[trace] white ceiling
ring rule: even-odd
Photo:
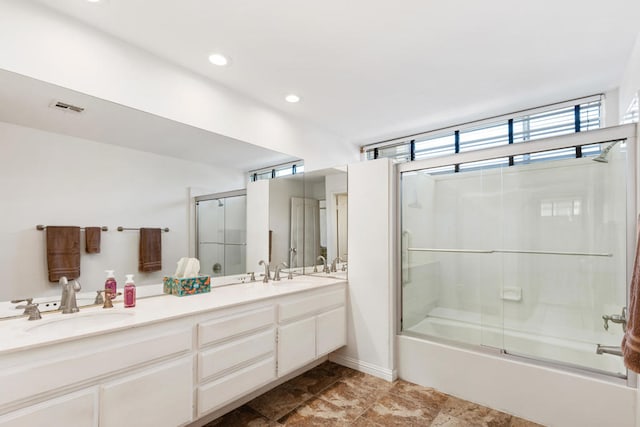
[[[511,0],[468,1],[386,0],[333,0],[311,1],[289,0],[106,0],[102,5],[80,0],[33,0],[76,18],[128,42],[261,101],[338,133],[351,143],[370,142],[605,91],[617,87],[639,29],[640,4],[639,0],[542,0],[518,2]],[[217,50],[231,57],[231,66],[222,69],[208,64],[207,56]],[[287,104],[283,98],[292,91],[303,99],[299,104]]]
[[[43,130],[121,146],[133,149],[221,167],[230,167],[246,171],[295,160],[287,155],[206,131],[140,111],[6,71],[0,69],[0,121],[8,122]],[[54,101],[60,101],[85,108],[84,112],[77,114],[58,110],[48,107]]]

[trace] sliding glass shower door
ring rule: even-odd
[[[605,162],[548,151],[546,161],[535,161],[545,157],[538,154],[512,156],[478,162],[420,169],[406,167],[401,174],[402,332],[414,336],[432,337],[466,345],[490,347],[504,353],[625,377],[626,370],[619,356],[597,351],[605,346],[619,347],[623,332],[621,325],[609,322],[605,327],[603,316],[620,315],[626,305],[628,237],[630,229],[627,208],[627,146],[621,142],[613,145]],[[567,151],[577,153],[574,146]]]

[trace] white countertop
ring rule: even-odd
[[[260,281],[219,287],[212,287],[209,293],[179,297],[171,295],[162,295],[138,300],[136,307],[124,309],[122,300],[114,301],[113,309],[104,309],[100,306],[96,306],[81,308],[79,313],[63,314],[59,311],[43,314],[41,320],[30,321],[25,317],[4,320],[0,320],[0,354],[91,336],[187,316],[218,309],[227,308],[280,296],[333,285],[346,281],[341,279],[312,276],[300,276],[292,280],[270,281],[267,285]],[[154,291],[158,288],[138,287],[138,292]]]

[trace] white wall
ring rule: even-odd
[[[640,90],[640,34],[639,32],[632,53],[625,67],[623,76],[620,83],[619,90],[619,114],[621,118],[625,113],[633,98]]]
[[[348,300],[349,308],[347,323],[347,346],[332,354],[331,359],[337,362],[391,381],[396,377],[394,362],[395,308],[394,231],[394,186],[392,178],[393,165],[387,158],[348,165],[349,206],[348,213],[349,264],[348,269],[349,286],[348,291]]]
[[[36,224],[53,225],[108,226],[110,231],[102,233],[101,254],[81,254],[81,275],[79,279],[85,291],[104,287],[104,269],[115,269],[119,283],[123,285],[124,273],[134,273],[138,284],[160,283],[164,274],[174,272],[176,260],[189,254],[190,187],[208,188],[219,192],[244,188],[244,173],[231,169],[215,169],[209,166],[42,131],[0,122],[0,199],[3,203],[0,225],[0,266],[4,284],[0,289],[0,300],[34,296],[59,295],[58,285],[47,282],[45,232],[36,230]],[[116,226],[135,227],[169,227],[171,231],[162,235],[163,270],[156,273],[138,273],[138,232],[116,232]]]
[[[263,105],[247,97],[152,55],[76,21],[30,2],[19,0],[3,0],[0,18],[0,68],[64,87],[223,135],[305,159],[307,170],[347,163],[358,158],[357,147],[348,145],[338,136]]]

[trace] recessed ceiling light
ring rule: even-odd
[[[290,103],[296,103],[300,101],[300,97],[294,94],[290,94],[285,97],[285,100]]]
[[[87,2],[94,3],[98,3],[102,0],[87,0]]]
[[[216,54],[211,54],[209,57],[209,61],[213,64],[219,66],[225,66],[228,64],[228,60],[225,56],[221,54],[215,53]]]

